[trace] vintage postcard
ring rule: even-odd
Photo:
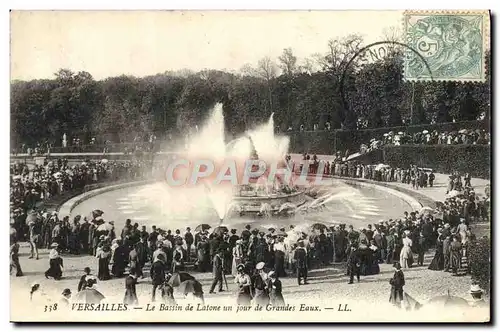
[[[490,322],[491,232],[491,95],[490,14],[489,10],[331,11],[11,11],[10,140],[10,318],[14,322]]]

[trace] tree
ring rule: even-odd
[[[293,55],[293,52],[291,48],[285,48],[283,51],[282,55],[278,58],[279,60],[280,65],[279,65],[281,69],[283,74],[288,77],[292,77],[296,74],[297,70],[297,57]]]
[[[273,90],[272,81],[277,76],[278,70],[276,63],[268,57],[265,57],[258,61],[256,73],[265,80],[267,85],[268,89],[269,104],[271,113],[272,113],[274,109],[273,104],[273,99],[272,94]]]

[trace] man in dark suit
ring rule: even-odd
[[[217,284],[218,282],[219,284],[219,288],[218,292],[222,292],[223,291],[224,267],[224,259],[222,250],[218,250],[213,259],[213,280],[209,293],[215,293],[214,290]]]
[[[450,248],[451,244],[451,235],[448,235],[443,242],[443,246],[444,264],[444,272],[448,272],[450,268],[450,258],[451,252]],[[444,230],[443,233],[444,235]]]
[[[194,242],[194,238],[192,233],[190,227],[186,227],[186,232],[184,236],[184,240],[186,244],[186,251],[187,255],[186,259],[188,262],[191,261],[191,248]]]
[[[418,254],[417,263],[419,266],[423,266],[424,259],[426,248],[426,239],[423,233],[423,231],[421,231],[419,236],[417,240],[417,252]]]
[[[210,257],[213,261],[213,259],[219,250],[219,248],[221,240],[219,235],[213,233],[213,238],[209,241],[210,247]]]
[[[304,247],[304,242],[299,240],[298,245],[298,246],[295,251],[294,258],[296,262],[297,276],[298,285],[302,284],[301,283],[301,278],[303,278],[304,282],[304,284],[308,284],[307,279],[307,266],[308,268],[307,259],[307,253]]]
[[[235,247],[236,241],[239,240],[239,236],[236,233],[237,230],[235,229],[231,229],[231,236],[229,238],[229,243],[231,248]]]
[[[246,225],[244,230],[242,231],[241,236],[242,239],[245,240],[249,239],[251,235],[250,228],[251,230],[251,226],[250,225]]]
[[[148,247],[146,243],[146,238],[142,237],[144,238],[140,238],[140,242],[136,243],[135,249],[137,253],[138,258],[137,256],[138,265],[137,267],[138,271],[142,271],[142,270],[146,263],[148,259],[149,255],[148,251]],[[142,272],[138,272],[137,276],[142,276]]]
[[[156,245],[158,237],[158,232],[155,225],[153,225],[152,228],[152,230],[148,237],[149,246],[150,252],[150,254],[154,253],[157,248]]]
[[[150,274],[152,281],[153,288],[152,291],[152,302],[156,301],[155,300],[156,289],[162,285],[165,281],[166,268],[164,262],[165,258],[163,253],[159,253],[151,267]]]
[[[354,275],[356,275],[358,283],[360,280],[360,261],[359,256],[356,245],[351,245],[349,256],[347,260],[347,271],[349,276],[349,280],[348,284],[353,284],[354,279]]]

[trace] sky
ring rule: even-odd
[[[245,64],[257,65],[258,60],[266,56],[276,59],[282,52],[284,48],[291,47],[299,60],[315,53],[326,53],[328,39],[345,37],[350,34],[359,34],[364,38],[365,44],[383,40],[384,33],[391,28],[402,29],[402,11],[366,11],[200,11],[196,12],[164,11],[11,11],[11,80],[25,80],[51,78],[61,68],[88,72],[96,79],[122,75],[144,76],[183,69],[198,70],[207,69],[238,70]]]

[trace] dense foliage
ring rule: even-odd
[[[490,239],[487,237],[483,237],[471,243],[470,250],[470,263],[472,283],[477,284],[488,294],[490,290],[491,268],[491,248]]]
[[[33,145],[40,141],[60,145],[62,134],[67,133],[69,139],[77,135],[87,143],[90,136],[97,136],[99,140],[108,139],[116,142],[133,139],[136,132],[153,132],[160,137],[168,133],[184,132],[203,120],[214,103],[223,102],[226,125],[235,135],[275,114],[275,122],[280,131],[297,130],[303,125],[305,130],[324,129],[328,121],[331,128],[355,129],[362,127],[372,128],[408,124],[419,124],[477,119],[482,115],[489,117],[490,94],[489,79],[486,83],[466,84],[447,82],[412,83],[402,80],[402,51],[395,48],[387,48],[382,56],[373,52],[359,56],[347,67],[348,62],[362,48],[363,42],[357,35],[328,42],[327,53],[299,61],[291,49],[285,49],[278,59],[263,58],[255,67],[247,65],[238,73],[215,70],[171,72],[140,78],[128,76],[113,77],[97,81],[87,72],[74,73],[62,68],[52,80],[14,81],[11,86],[11,121],[12,143],[16,146],[23,144]],[[345,104],[340,96],[341,78],[344,72]]]

